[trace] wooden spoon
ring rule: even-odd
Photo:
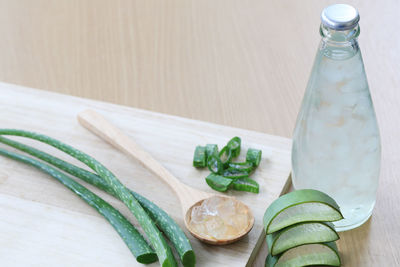
[[[190,227],[191,214],[192,208],[198,205],[201,205],[204,200],[217,195],[201,191],[188,186],[182,183],[158,162],[154,158],[120,130],[107,121],[104,117],[92,110],[87,110],[78,114],[78,121],[85,127],[121,151],[139,161],[144,166],[155,174],[171,187],[178,197],[180,201],[186,227],[193,236],[206,243],[217,245],[229,244],[238,240],[246,235],[252,228],[254,224],[254,218],[250,210],[246,205],[232,197],[218,195],[218,197],[225,198],[229,198],[237,202],[236,205],[243,205],[247,211],[249,218],[249,223],[247,228],[242,230],[239,235],[228,239],[215,239],[198,234]]]

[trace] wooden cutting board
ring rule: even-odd
[[[208,170],[199,170],[192,167],[192,157],[195,146],[199,144],[216,143],[221,147],[233,136],[240,136],[242,140],[242,157],[248,147],[263,149],[263,157],[260,166],[252,176],[260,185],[260,193],[228,192],[250,206],[255,216],[255,226],[247,237],[234,244],[218,247],[200,243],[185,230],[192,243],[197,256],[197,266],[251,266],[258,249],[262,242],[262,217],[269,204],[278,197],[287,185],[290,171],[290,140],[286,138],[167,115],[96,101],[42,91],[8,84],[0,83],[0,120],[2,128],[18,128],[42,133],[63,141],[93,156],[108,167],[124,184],[148,198],[165,210],[184,228],[178,200],[169,187],[136,162],[116,150],[78,124],[75,116],[81,111],[88,108],[96,110],[122,129],[186,184],[213,193],[203,179],[209,174]],[[0,260],[2,266],[140,266],[113,228],[94,210],[63,186],[49,176],[30,167],[0,156]],[[24,138],[14,138],[82,166],[83,165],[51,147]],[[136,220],[122,204],[110,196],[92,187],[87,186],[118,209],[136,225]],[[157,262],[149,266],[158,266]],[[7,146],[0,144],[3,149]]]

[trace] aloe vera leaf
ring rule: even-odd
[[[143,208],[126,187],[116,178],[114,174],[103,165],[95,159],[79,150],[60,141],[45,135],[35,133],[22,130],[12,129],[0,129],[0,135],[12,135],[30,138],[43,142],[57,148],[82,162],[92,169],[101,177],[105,180],[118,197],[129,209],[136,218],[143,229],[156,252],[161,265],[164,267],[177,266],[177,264],[174,258],[171,250],[163,236],[149,216]]]
[[[131,192],[150,216],[173,244],[180,257],[182,262],[185,267],[195,266],[195,255],[190,243],[183,231],[175,221],[164,211],[156,205],[141,195],[131,190]],[[10,139],[0,136],[0,142],[8,145],[27,153],[44,161],[74,176],[83,180],[116,197],[117,197],[113,190],[108,185],[104,179],[97,175],[91,172],[71,164],[65,161],[37,149]]]
[[[11,152],[0,148],[0,155],[5,156],[32,166],[50,175],[76,194],[88,204],[98,211],[113,227],[121,237],[139,263],[151,263],[157,261],[157,256],[153,249],[149,246],[143,237],[125,217],[108,203],[89,190],[58,170],[48,165],[28,157]]]

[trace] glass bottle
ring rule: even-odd
[[[292,180],[295,189],[313,188],[324,192],[337,200],[345,219],[335,223],[335,227],[339,231],[349,230],[361,225],[370,217],[375,203],[380,167],[381,147],[378,127],[357,38],[360,32],[358,24],[359,18],[358,11],[350,5],[338,4],[325,8],[321,15],[320,33],[322,38],[315,60],[294,130],[292,152]]]

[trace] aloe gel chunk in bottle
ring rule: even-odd
[[[339,231],[349,230],[361,225],[370,217],[375,203],[380,167],[381,147],[378,127],[357,38],[360,32],[358,24],[359,18],[358,11],[350,5],[338,4],[325,8],[321,15],[320,33],[322,38],[315,60],[295,127],[293,138],[292,155],[292,179],[295,189],[303,189],[307,188],[316,189],[326,193],[336,200],[341,209],[344,219],[335,223],[335,227]]]

